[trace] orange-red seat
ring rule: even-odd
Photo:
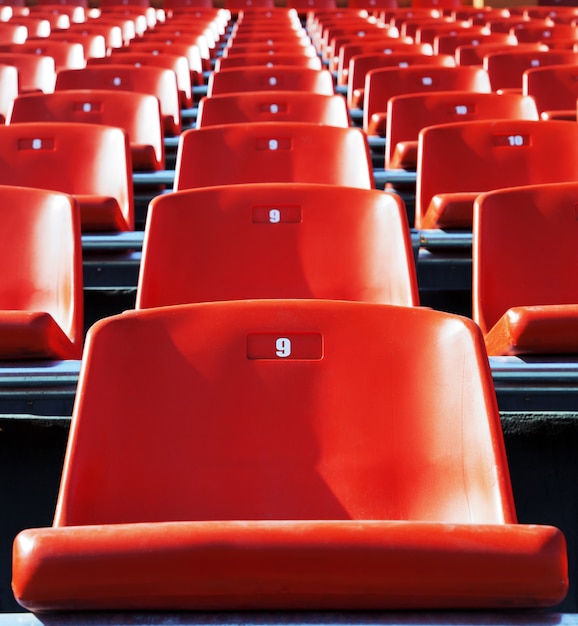
[[[294,53],[287,53],[269,54],[265,52],[263,53],[255,53],[241,54],[224,57],[222,56],[216,60],[214,69],[216,73],[226,69],[249,68],[252,72],[252,68],[261,66],[271,69],[290,66],[302,69],[306,68],[318,71],[321,71],[323,66],[320,59],[316,56],[307,56],[293,52]]]
[[[578,66],[572,65],[554,65],[526,70],[523,75],[522,89],[524,93],[534,98],[538,109],[543,118],[549,119],[553,117],[562,115],[574,120],[576,119],[576,102],[578,98]]]
[[[549,25],[540,24],[536,25],[532,20],[528,22],[516,25],[510,31],[516,38],[519,43],[538,42],[549,45],[558,40],[563,40],[572,39],[578,42],[578,25],[574,24],[547,24]],[[578,19],[577,15],[574,19]]]
[[[483,66],[487,71],[493,91],[506,89],[522,91],[522,78],[525,70],[544,66],[565,64],[578,65],[578,54],[570,50],[555,50],[537,51],[517,50],[514,46],[513,50],[489,53],[484,57]]]
[[[86,60],[83,45],[75,41],[65,41],[48,38],[41,39],[30,39],[20,44],[13,44],[9,46],[3,47],[3,51],[23,53],[31,55],[49,56],[53,58],[55,63],[56,72],[67,69],[80,69],[84,68],[86,64]]]
[[[428,44],[416,44],[406,38],[395,38],[382,35],[378,38],[370,38],[368,41],[363,38],[358,43],[350,43],[342,45],[339,49],[339,54],[334,69],[337,74],[337,84],[341,86],[347,85],[348,81],[350,60],[356,56],[365,54],[376,53],[390,54],[394,52],[400,52],[428,54],[432,54],[432,47]]]
[[[533,98],[519,94],[502,94],[453,91],[455,92],[436,92],[412,94],[393,97],[388,101],[385,158],[385,168],[394,169],[399,168],[413,170],[417,169],[418,155],[418,140],[420,129],[438,124],[486,119],[526,119],[539,120],[539,115]]]
[[[9,116],[13,101],[18,97],[19,89],[19,77],[17,68],[15,66],[0,64],[0,125],[5,124],[7,119]]]
[[[522,50],[531,51],[546,51],[548,47],[539,43],[529,43],[516,45],[513,43],[486,43],[482,42],[478,44],[463,44],[456,47],[455,55],[457,64],[461,66],[466,65],[483,66],[484,62],[484,57],[489,54],[496,52],[504,52],[513,49],[520,51]]]
[[[378,191],[330,185],[292,183],[257,183],[195,189],[157,196],[149,205],[137,295],[136,309],[207,301],[264,298],[315,298],[360,301],[407,306],[417,305],[419,300],[412,247],[405,206],[399,195]]]
[[[347,128],[350,124],[348,109],[342,96],[336,94],[329,96],[315,93],[295,91],[261,91],[257,92],[234,93],[203,97],[199,103],[196,121],[196,128],[232,123],[293,121],[325,124]]]
[[[157,97],[159,101],[163,120],[164,131],[167,136],[174,136],[180,134],[182,127],[182,123],[179,92],[176,75],[173,70],[151,65],[137,67],[129,65],[91,65],[81,70],[65,70],[58,73],[55,87],[56,91],[74,89],[107,89],[147,93]]]
[[[483,31],[479,32],[472,29],[467,29],[454,33],[449,33],[437,34],[434,39],[432,45],[434,54],[455,54],[456,50],[458,46],[467,45],[477,46],[491,43],[509,45],[515,44],[515,38],[507,33],[487,33]]]
[[[478,194],[495,189],[525,185],[578,180],[578,124],[561,121],[498,120],[483,120],[427,127],[420,132],[418,154],[415,222],[416,228],[472,228],[473,203]]]
[[[0,254],[3,270],[0,274],[0,359],[5,361],[79,359],[82,353],[83,333],[83,285],[79,211],[76,201],[70,196],[57,192],[14,186],[0,185],[0,201],[2,208],[2,227],[0,231]]]
[[[137,92],[87,89],[85,90],[64,90],[49,94],[32,94],[21,96],[15,100],[9,120],[9,124],[28,122],[68,122],[91,123],[121,127],[127,132],[130,144],[132,167],[134,171],[147,171],[165,169],[164,136],[160,108],[158,99],[152,95]]]
[[[369,189],[374,187],[373,169],[367,139],[359,128],[346,128],[299,122],[253,122],[244,124],[227,124],[185,131],[181,136],[177,154],[174,185],[175,190],[230,184],[265,182],[303,182],[335,184]]]
[[[350,108],[362,108],[364,104],[364,97],[366,78],[369,72],[373,70],[391,67],[405,68],[415,66],[455,67],[456,63],[453,55],[440,55],[424,54],[420,52],[406,52],[400,50],[389,53],[371,53],[353,56],[350,60],[348,73],[347,92],[347,103]]]
[[[100,65],[121,64],[127,64],[135,66],[157,66],[174,71],[177,79],[177,83],[179,91],[181,108],[191,108],[193,104],[191,73],[188,60],[184,55],[171,54],[167,52],[160,54],[155,54],[143,51],[139,52],[131,52],[132,48],[128,47],[114,52],[111,55],[101,58],[87,60],[87,66]]]
[[[31,611],[128,610],[254,610],[487,609],[548,606],[562,601],[568,586],[565,540],[555,527],[517,523],[495,393],[479,327],[466,318],[427,309],[327,300],[247,300],[163,307],[113,316],[92,326],[86,345],[53,527],[23,530],[14,542],[12,587],[18,602]]]
[[[17,69],[18,89],[18,93],[24,93],[38,91],[48,93],[53,92],[56,78],[56,72],[54,59],[49,56],[32,55],[28,53],[8,52],[0,52],[0,64],[5,65],[11,65]]]
[[[369,71],[366,77],[363,110],[363,128],[370,135],[384,134],[385,130],[387,113],[387,104],[390,98],[394,96],[415,93],[422,93],[438,91],[464,91],[487,92],[491,91],[487,73],[482,68],[470,67],[432,67],[415,66],[402,68],[398,67],[374,69]]]
[[[126,132],[119,128],[94,124],[39,122],[0,126],[0,184],[25,186],[60,191],[74,196],[80,204],[81,225],[83,230],[102,231],[132,230],[134,226],[134,215],[130,148]]]
[[[239,67],[212,73],[208,81],[207,92],[209,96],[226,93],[271,90],[293,90],[313,92],[328,95],[334,94],[333,77],[329,71],[304,68],[296,66],[278,66],[273,68],[263,67],[253,67],[247,68]]]
[[[575,244],[577,227],[578,183],[574,182],[538,185],[492,191],[477,198],[474,209],[473,246],[473,316],[485,335],[487,350],[490,355],[559,354],[578,354],[578,290],[576,286],[576,273],[578,269],[578,249]]]

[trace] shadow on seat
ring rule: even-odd
[[[0,274],[0,360],[46,360],[79,359],[82,353],[83,335],[83,293],[82,258],[78,204],[68,195],[44,190],[0,185],[2,225],[0,232],[0,254],[3,270]]]
[[[27,529],[15,538],[12,587],[19,602],[31,611],[125,610],[378,609],[538,607],[559,603],[568,589],[564,535],[554,527],[517,524],[493,383],[479,328],[469,319],[426,309],[326,300],[267,300],[205,303],[130,312],[97,323],[89,330],[53,528]]]
[[[575,278],[578,267],[578,250],[575,244],[578,226],[576,208],[578,204],[578,182],[537,185],[499,190],[478,196],[474,208],[473,249],[473,316],[485,335],[487,350],[490,355],[559,354],[578,354],[578,291]]]

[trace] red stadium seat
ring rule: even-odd
[[[412,247],[405,206],[399,196],[381,191],[343,187],[336,185],[259,183],[206,188],[176,192],[156,197],[149,206],[137,296],[136,309],[206,301],[263,298],[314,298],[348,300],[414,306],[419,302]]]
[[[439,124],[486,119],[527,119],[538,120],[539,116],[534,100],[530,97],[519,94],[502,94],[453,91],[455,92],[439,92],[421,93],[392,97],[388,102],[385,157],[385,167],[389,169],[399,168],[413,170],[417,169],[418,155],[418,137],[422,128]]]
[[[578,249],[575,244],[576,228],[576,208],[578,204],[578,182],[537,185],[492,191],[477,198],[474,209],[473,246],[473,317],[484,333],[489,355],[578,354],[578,296],[575,277],[578,270]]]
[[[295,53],[287,53],[269,54],[265,52],[259,53],[238,54],[225,57],[222,56],[217,59],[214,68],[216,73],[226,69],[249,68],[260,66],[272,69],[280,68],[291,66],[300,68],[306,68],[318,71],[322,70],[322,64],[320,59],[316,56],[307,56]]]
[[[561,115],[576,120],[576,102],[578,98],[578,65],[553,65],[549,66],[526,70],[523,75],[522,89],[524,93],[534,98],[538,109],[543,118],[548,119]]]
[[[134,215],[130,150],[127,134],[121,128],[91,124],[39,122],[0,126],[0,158],[3,164],[0,170],[0,184],[40,188],[63,192],[74,196],[80,204],[81,225],[83,230],[102,231],[132,230],[134,226]]]
[[[335,184],[369,189],[374,187],[373,170],[367,140],[363,132],[356,128],[346,128],[299,122],[252,122],[254,123],[221,125],[185,131],[181,136],[176,160],[174,190],[231,184],[263,182],[302,182]]]
[[[10,112],[13,102],[18,96],[19,91],[18,72],[16,66],[0,64],[0,125],[5,124]]]
[[[568,50],[558,50],[536,51],[519,50],[515,49],[491,53],[484,56],[484,67],[487,71],[493,91],[507,89],[522,92],[523,74],[525,70],[543,66],[565,64],[578,65],[578,54]]]
[[[18,602],[31,611],[124,610],[270,610],[487,609],[550,606],[563,600],[568,584],[565,540],[560,530],[550,526],[517,523],[494,388],[479,327],[462,317],[426,309],[328,300],[247,300],[163,307],[113,316],[93,326],[87,340],[53,528],[26,529],[15,539],[12,586]]]
[[[91,66],[95,65],[126,64],[137,66],[146,66],[150,65],[160,67],[174,71],[177,79],[177,84],[179,91],[181,108],[189,108],[193,106],[193,97],[192,90],[191,73],[188,60],[184,55],[178,55],[165,52],[158,54],[142,51],[131,52],[132,46],[115,51],[109,56],[102,58],[88,60],[86,65]]]
[[[121,127],[127,132],[130,144],[132,159],[132,167],[134,171],[147,171],[165,169],[164,139],[161,112],[158,99],[150,94],[108,90],[88,90],[64,90],[49,94],[29,94],[16,99],[13,106],[9,123],[38,122],[68,122],[93,123]]]
[[[0,52],[0,64],[5,65],[11,65],[17,69],[18,89],[18,94],[39,91],[47,93],[54,91],[56,76],[56,71],[53,57],[32,55],[28,53],[6,52]]]
[[[174,136],[180,134],[182,127],[182,123],[179,91],[175,72],[165,68],[151,65],[137,67],[129,65],[92,65],[82,70],[62,71],[58,73],[55,90],[86,89],[107,89],[147,93],[156,96],[160,103],[161,113],[163,117],[164,131],[167,136]]]
[[[349,64],[347,88],[347,100],[349,108],[363,108],[366,77],[369,71],[383,68],[394,67],[404,68],[415,66],[456,67],[455,58],[451,55],[441,55],[423,54],[419,52],[406,52],[402,50],[398,50],[387,53],[371,53],[353,56]]]
[[[469,91],[487,93],[491,91],[487,73],[483,69],[472,67],[432,67],[415,66],[402,68],[396,67],[370,70],[366,77],[363,110],[363,128],[369,135],[384,134],[386,123],[388,101],[391,97],[401,95],[413,93],[422,93],[438,91]]]
[[[505,120],[501,119],[454,123],[425,128],[420,132],[415,219],[416,228],[472,228],[473,201],[480,193],[508,187],[555,182],[573,181],[578,179],[578,125],[562,121]]]
[[[329,71],[302,68],[297,66],[278,66],[273,68],[263,67],[255,67],[247,68],[239,67],[212,73],[209,79],[207,89],[207,95],[211,96],[225,93],[270,90],[279,90],[283,91],[292,90],[306,91],[328,95],[334,95],[333,77]]]
[[[349,114],[343,97],[336,94],[330,96],[314,93],[295,91],[263,91],[261,92],[252,92],[225,94],[202,98],[199,103],[196,121],[196,128],[232,123],[293,121],[325,124],[347,128],[350,124]]]
[[[82,353],[83,335],[83,287],[79,211],[75,200],[67,195],[50,191],[14,186],[0,185],[0,200],[2,207],[2,220],[0,254],[3,270],[0,274],[0,359],[6,361],[79,359]]]

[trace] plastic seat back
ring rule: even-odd
[[[472,67],[425,67],[415,66],[403,68],[386,68],[371,70],[366,76],[363,112],[363,128],[370,134],[377,134],[384,122],[388,100],[394,96],[415,93],[423,93],[437,91],[460,91],[487,92],[491,91],[488,75],[483,69]]]
[[[51,93],[54,89],[56,78],[56,72],[54,59],[49,56],[32,55],[27,53],[7,52],[0,52],[0,64],[5,65],[11,65],[17,69],[18,77],[18,93],[24,93],[37,91],[41,91],[45,93]]]
[[[330,301],[262,301],[200,304],[129,312],[93,326],[87,345],[55,521],[56,526],[187,520],[340,520],[356,519],[419,520],[498,524],[515,519],[493,387],[478,328],[471,322],[448,314],[415,308]],[[414,376],[416,368],[428,372],[428,377]]]
[[[0,232],[0,255],[4,271],[0,272],[0,360],[37,359],[79,359],[82,353],[83,333],[83,304],[82,257],[78,206],[72,197],[57,192],[14,186],[10,181],[10,186],[0,185],[0,199],[2,206],[2,228]]]
[[[39,122],[16,124],[0,127],[0,184],[6,184],[49,189],[73,195],[79,201],[81,212],[82,230],[132,230],[134,226],[134,214],[130,149],[127,133],[120,128],[93,124]]]
[[[578,65],[578,54],[568,50],[555,50],[539,51],[513,50],[509,51],[490,53],[484,57],[483,67],[487,70],[493,92],[502,89],[513,89],[522,90],[522,79],[524,71],[529,69],[551,65],[569,64]]]
[[[473,316],[485,335],[490,354],[500,354],[577,352],[578,298],[575,276],[578,269],[578,250],[576,246],[576,208],[578,201],[578,183],[571,182],[511,188],[490,192],[479,197],[474,208],[473,249]],[[531,337],[532,324],[536,324],[537,336]]]
[[[9,116],[13,101],[18,97],[19,90],[18,71],[16,67],[9,65],[0,64],[0,124],[4,124]]]
[[[86,60],[83,47],[80,43],[69,41],[61,41],[57,39],[44,38],[40,39],[31,39],[22,44],[11,48],[10,52],[23,52],[27,54],[34,54],[42,56],[48,56],[53,58],[57,72],[70,69],[80,69],[84,68],[86,64]]]
[[[394,51],[390,53],[374,53],[364,54],[352,57],[349,64],[347,88],[347,100],[350,108],[363,108],[363,92],[367,75],[370,70],[391,67],[405,68],[417,65],[422,66],[429,66],[456,67],[455,58],[451,55],[440,55],[424,54],[417,52]]]
[[[376,53],[390,54],[394,52],[400,52],[428,54],[432,54],[432,47],[428,44],[416,44],[403,38],[397,39],[383,35],[378,38],[371,38],[367,41],[364,39],[360,42],[344,44],[340,47],[335,69],[337,73],[337,84],[343,86],[347,85],[349,73],[349,65],[350,61],[353,57],[365,54]]]
[[[85,89],[87,90],[64,90],[49,94],[30,94],[19,97],[15,100],[9,120],[11,124],[27,122],[68,122],[91,123],[122,127],[127,132],[131,149],[133,171],[146,171],[164,169],[165,165],[164,137],[161,113],[158,99],[151,95],[137,92]]]
[[[183,55],[179,55],[167,53],[159,54],[153,54],[142,52],[130,52],[131,46],[117,51],[109,56],[88,60],[86,65],[128,64],[134,66],[146,66],[151,65],[160,67],[174,71],[177,79],[177,83],[179,91],[181,108],[190,108],[193,104],[191,73],[187,58]]]
[[[543,67],[526,70],[523,74],[522,92],[534,98],[540,114],[550,115],[554,111],[569,111],[576,112],[576,102],[578,98],[578,66],[572,65],[553,66]]]
[[[327,70],[318,70],[302,68],[294,66],[279,66],[272,68],[265,67],[233,68],[213,73],[209,78],[207,92],[209,96],[226,93],[271,90],[280,90],[284,91],[291,90],[306,91],[330,95],[334,94],[333,77]]]
[[[351,300],[412,306],[419,302],[411,241],[404,204],[398,196],[376,190],[364,190],[333,185],[260,183],[206,188],[176,192],[155,198],[149,206],[136,309],[205,301],[263,298],[313,298]]]
[[[300,68],[305,68],[320,71],[322,68],[321,60],[317,57],[312,57],[294,53],[283,53],[281,52],[277,54],[257,53],[239,54],[218,58],[215,64],[215,72],[219,72],[222,70],[238,68],[250,68],[263,66],[272,69],[279,67],[293,66]]]
[[[347,128],[350,123],[349,114],[343,97],[337,94],[329,96],[315,93],[294,91],[264,91],[262,92],[253,92],[225,94],[202,98],[199,104],[195,127],[200,128],[221,124],[240,123],[262,121],[266,122],[289,121],[316,123]]]
[[[186,131],[181,135],[175,169],[174,189],[179,190],[199,187],[256,182],[312,182],[364,188],[374,188],[373,170],[367,140],[363,132],[356,128],[345,128],[298,122],[253,122],[255,123],[222,125]]]
[[[533,98],[519,94],[505,93],[507,94],[466,92],[435,92],[392,97],[388,103],[387,117],[385,159],[386,168],[400,168],[412,170],[417,168],[417,153],[419,132],[422,128],[439,124],[487,119],[522,119],[539,120],[539,115]]]
[[[516,45],[512,43],[482,43],[476,44],[466,44],[458,45],[455,52],[456,60],[457,64],[461,66],[466,66],[471,65],[483,67],[485,56],[492,53],[509,51],[510,49],[533,51],[546,51],[548,47],[539,43],[529,43]]]
[[[133,91],[151,94],[158,98],[163,118],[165,135],[174,136],[180,133],[182,126],[179,91],[175,71],[156,66],[145,66],[137,67],[129,65],[92,65],[82,70],[76,70],[62,71],[58,73],[55,90],[80,89],[108,89],[126,91]]]
[[[578,125],[560,121],[501,120],[484,120],[441,125],[423,129],[420,133],[418,152],[418,171],[416,193],[416,228],[471,228],[473,201],[478,194],[495,189],[525,185],[578,180]]]

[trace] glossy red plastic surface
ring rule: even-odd
[[[476,121],[448,124],[422,129],[419,139],[415,221],[416,228],[472,228],[473,201],[479,193],[515,186],[578,180],[578,125],[562,121],[500,120]]]
[[[487,73],[483,69],[472,67],[424,67],[414,66],[401,68],[387,68],[370,70],[366,76],[364,100],[363,128],[370,134],[376,134],[380,124],[384,126],[388,99],[394,96],[412,93],[424,93],[430,91],[450,91],[448,90],[487,92],[491,91]],[[371,119],[376,115],[376,120]]]
[[[130,149],[127,135],[121,128],[92,124],[39,122],[0,126],[0,184],[15,185],[55,190],[73,195],[80,204],[82,230],[133,230],[134,214]]]
[[[342,96],[337,94],[329,96],[310,92],[290,91],[263,91],[225,94],[202,98],[199,104],[195,127],[200,128],[222,124],[254,122],[270,122],[287,121],[317,123],[346,128],[351,124],[346,104]]]
[[[32,359],[77,359],[81,357],[83,337],[83,305],[82,260],[78,206],[70,196],[48,191],[12,186],[0,186],[0,201],[2,208],[2,228],[0,232],[0,250],[4,270],[0,274],[0,359],[7,360]]]
[[[191,72],[186,55],[172,54],[165,52],[159,54],[155,54],[143,50],[140,52],[131,52],[131,47],[116,50],[109,56],[102,58],[88,60],[87,65],[112,64],[129,64],[135,66],[144,66],[153,65],[173,70],[176,74],[178,87],[181,100],[180,99],[181,108],[190,108],[193,104]]]
[[[12,124],[26,122],[70,122],[87,123],[121,127],[127,132],[131,149],[133,171],[144,171],[164,169],[165,165],[164,138],[161,113],[158,99],[150,94],[126,91],[83,89],[85,90],[63,90],[48,94],[30,94],[19,97],[14,103],[9,121]]]
[[[417,168],[418,136],[422,128],[439,124],[486,119],[523,119],[538,120],[539,116],[534,99],[520,94],[502,94],[453,91],[454,92],[435,92],[392,97],[388,102],[385,157],[386,168],[401,168],[413,170]]]
[[[0,124],[4,124],[9,116],[10,110],[14,99],[18,97],[19,90],[18,75],[18,71],[16,67],[6,64],[0,64]]]
[[[451,55],[440,55],[424,54],[420,52],[407,52],[400,50],[385,54],[383,52],[363,54],[352,57],[349,63],[347,90],[347,100],[350,108],[363,108],[366,77],[369,71],[390,67],[406,68],[417,65],[424,66],[456,67],[455,58]]]
[[[574,66],[578,65],[578,54],[568,50],[557,50],[535,51],[517,50],[515,48],[511,50],[491,53],[484,56],[483,67],[487,70],[493,92],[500,89],[517,89],[521,91],[523,82],[522,78],[524,71],[532,68],[553,65],[569,64]]]
[[[348,188],[333,185],[285,184],[261,184],[235,185],[177,192],[155,198],[149,206],[136,304],[138,308],[207,301],[258,298],[317,298],[361,301],[412,306],[419,303],[412,247],[405,208],[399,196],[376,190]]]
[[[207,96],[225,93],[270,90],[296,90],[313,92],[328,95],[334,95],[333,77],[330,72],[326,70],[307,69],[294,66],[278,66],[273,68],[259,67],[243,68],[239,67],[212,73],[208,81]]]
[[[56,77],[56,73],[54,59],[48,56],[32,55],[29,53],[5,52],[0,52],[0,64],[5,65],[10,65],[16,68],[18,73],[18,92],[23,93],[39,90],[46,93],[50,93],[54,88]],[[2,89],[4,92],[4,85]]]
[[[347,85],[349,72],[349,65],[350,61],[354,56],[372,53],[378,53],[389,54],[393,52],[411,52],[425,54],[431,54],[431,47],[427,44],[416,44],[404,38],[393,38],[383,34],[378,37],[368,37],[368,39],[358,37],[355,43],[351,43],[343,44],[339,49],[339,54],[336,64],[335,70],[337,73],[337,84],[342,86]]]
[[[559,602],[567,587],[564,536],[554,528],[516,524],[499,416],[489,366],[478,326],[465,318],[425,309],[348,302],[267,300],[188,305],[130,312],[97,323],[89,333],[53,529],[32,529],[20,534],[15,543],[13,588],[21,604],[34,610],[131,608],[182,609],[328,609],[539,606]],[[407,374],[427,370],[428,377]]]
[[[263,53],[254,53],[240,54],[224,57],[220,57],[216,60],[215,67],[215,72],[219,72],[223,70],[239,68],[266,67],[273,69],[287,67],[287,66],[320,71],[322,70],[322,64],[320,58],[291,53],[285,53],[269,54],[265,52]]]
[[[79,89],[106,89],[141,92],[156,96],[159,100],[164,123],[164,132],[169,136],[179,135],[182,127],[179,93],[175,71],[155,66],[146,66],[136,67],[129,65],[91,65],[81,70],[74,70],[62,71],[58,73],[56,83],[56,90]]]
[[[556,353],[578,353],[578,291],[576,287],[575,275],[578,268],[578,251],[575,243],[577,227],[578,182],[556,184],[538,185],[490,192],[479,197],[474,209],[473,272],[473,316],[484,332],[489,352],[493,354]]]
[[[529,69],[524,72],[522,85],[523,93],[532,96],[535,100],[540,113],[547,112],[551,114],[556,111],[575,110],[578,99],[578,65],[555,65],[551,66]]]
[[[83,46],[80,43],[55,40],[45,37],[44,38],[30,39],[20,44],[15,44],[5,51],[24,53],[31,55],[49,56],[54,59],[57,72],[67,69],[80,69],[84,67],[86,63]]]
[[[373,171],[367,139],[361,130],[353,127],[345,128],[298,122],[254,122],[243,124],[229,124],[185,131],[181,136],[176,159],[174,189],[179,190],[198,187],[259,182],[298,182],[335,184],[369,189],[374,187]]]

